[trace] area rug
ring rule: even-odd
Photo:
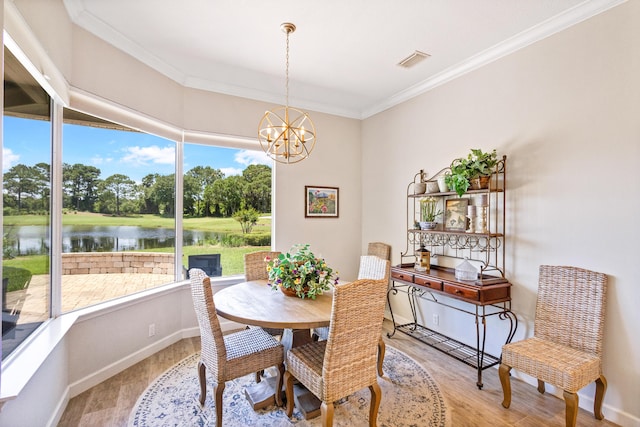
[[[436,383],[425,369],[406,354],[388,345],[384,362],[384,377],[377,379],[382,391],[382,400],[378,416],[378,425],[389,427],[447,427],[447,412],[443,397]],[[183,360],[156,379],[139,398],[129,417],[129,427],[216,426],[213,398],[212,386],[209,382],[205,404],[202,408],[199,403],[199,385],[196,366],[200,356],[196,353]],[[294,419],[287,418],[284,409],[273,406],[255,412],[246,400],[244,394],[244,387],[255,383],[255,375],[249,375],[227,383],[223,396],[223,425],[231,427],[251,426],[272,427],[290,426],[311,427],[320,426],[320,417],[305,421],[299,411],[294,410]],[[337,404],[334,413],[334,426],[367,426],[370,401],[369,389],[365,388]]]

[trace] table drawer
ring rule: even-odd
[[[444,283],[444,292],[464,299],[478,301],[479,299],[479,292],[478,290],[457,286],[453,284],[448,283]]]
[[[410,273],[392,271],[391,274],[392,279],[396,279],[402,281],[413,283],[414,279],[414,275]]]
[[[443,287],[443,283],[438,281],[417,276],[413,279],[415,284],[435,290],[441,291]]]

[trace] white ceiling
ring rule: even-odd
[[[619,4],[622,0],[373,0],[63,0],[69,14],[76,24],[133,56],[174,80],[186,86],[280,104],[284,104],[285,36],[279,27],[282,22],[293,22],[298,28],[290,37],[290,106],[357,118],[364,118],[411,98],[466,72]],[[409,70],[396,64],[415,50],[427,52],[432,56]]]

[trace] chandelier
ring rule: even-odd
[[[264,152],[273,159],[281,163],[296,163],[307,158],[315,146],[316,138],[315,127],[308,114],[295,108],[289,107],[289,34],[295,31],[296,27],[291,23],[284,23],[279,27],[286,35],[286,88],[285,106],[266,111],[258,126],[258,138]]]

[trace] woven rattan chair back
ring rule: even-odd
[[[596,355],[600,357],[602,353],[603,330],[606,301],[606,288],[607,278],[605,274],[574,267],[542,265],[539,270],[539,283],[536,310],[534,336],[538,338],[554,342]]]
[[[191,269],[189,273],[191,285],[191,291],[193,303],[201,334],[201,360],[208,368],[216,382],[225,381],[224,372],[224,367],[227,357],[222,330],[215,309],[212,289],[209,278],[203,270],[199,269]]]
[[[391,254],[391,246],[385,243],[379,242],[370,242],[368,245],[367,255],[371,255],[376,256],[385,260],[390,260]]]
[[[268,279],[268,273],[266,268],[268,262],[264,259],[273,259],[278,257],[281,252],[277,251],[259,251],[257,252],[248,253],[244,255],[244,266],[245,276],[247,281],[258,280],[264,280]]]
[[[368,279],[362,279],[335,287],[331,318],[324,359],[322,375],[323,379],[323,400],[332,402],[377,382],[377,347],[381,334],[386,298],[386,287],[384,283]]]
[[[390,262],[377,256],[365,255],[360,257],[360,263],[358,275],[358,279],[363,279],[386,280],[385,285],[387,284],[390,276]]]

